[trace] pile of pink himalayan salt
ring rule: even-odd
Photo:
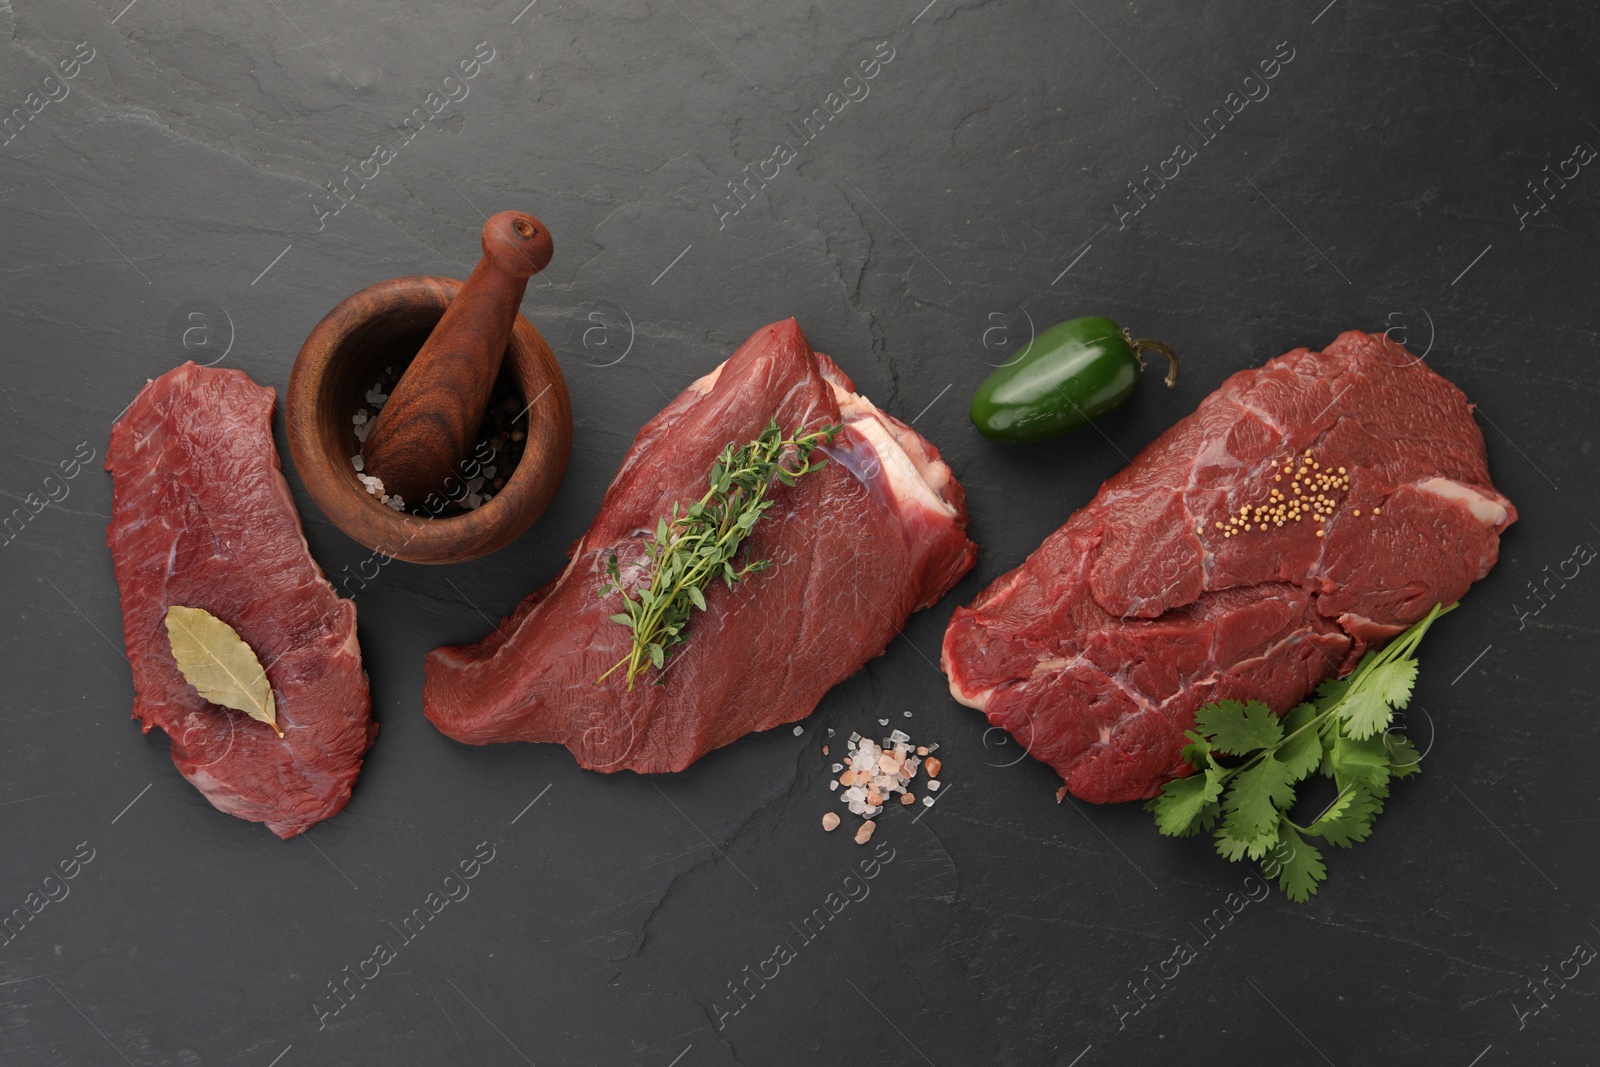
[[[852,732],[848,741],[848,754],[830,769],[839,776],[829,784],[852,814],[863,816],[864,820],[855,834],[855,842],[865,845],[876,828],[875,819],[891,801],[906,806],[914,805],[913,780],[921,770],[925,783],[922,804],[932,807],[941,784],[937,778],[943,763],[931,754],[939,749],[939,744],[913,746],[909,735],[897,729],[879,743]],[[837,813],[829,812],[822,819],[824,829],[830,831],[838,827],[842,821]],[[828,754],[828,745],[823,745],[823,755]]]

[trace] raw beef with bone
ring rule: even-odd
[[[693,383],[642,428],[563,573],[529,597],[480,644],[439,648],[426,661],[425,713],[443,733],[462,742],[533,741],[566,744],[583,767],[596,770],[675,771],[746,734],[806,717],[831,687],[883,652],[913,611],[933,605],[974,563],[976,547],[965,537],[964,493],[931,443],[854,392],[854,384],[827,357],[814,352],[792,318],[761,329],[715,370]],[[608,558],[616,554],[628,589],[648,581],[639,564],[659,518],[704,494],[709,469],[724,445],[754,440],[774,417],[787,434],[842,422],[825,467],[771,493],[774,504],[755,527],[738,558],[773,560],[774,566],[729,588],[718,579],[705,589],[706,610],[693,612],[685,642],[674,648],[664,671],[649,670],[629,691],[623,669],[596,683],[630,648],[632,631],[609,618],[621,608],[617,592],[601,598]]]
[[[983,713],[1061,774],[1073,795],[1104,803],[1150,797],[1170,778],[1189,773],[1180,753],[1198,708],[1217,699],[1261,700],[1282,715],[1325,678],[1350,670],[1368,644],[1392,638],[1438,603],[1454,603],[1497,562],[1499,535],[1517,514],[1489,480],[1484,441],[1462,392],[1383,335],[1346,332],[1322,353],[1298,348],[1256,369],[1239,372],[1148,447],[1017,568],[995,580],[969,607],[956,609],[945,636],[942,660],[955,699]]]
[[[106,463],[114,478],[113,516],[108,533],[121,600],[126,647],[135,686],[134,717],[169,734],[174,765],[219,810],[266,826],[285,839],[342,810],[376,732],[356,634],[354,604],[338,597],[310,556],[272,438],[273,389],[258,386],[239,370],[204,368],[189,362],[147,384],[113,428]],[[204,700],[186,680],[174,660],[163,618],[170,605],[202,608],[228,624],[254,650],[275,693],[281,739],[271,726]]]

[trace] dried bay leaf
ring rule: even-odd
[[[233,628],[204,609],[173,605],[166,611],[165,622],[174,659],[186,679],[205,700],[246,713],[252,718],[271,725],[281,738],[284,732],[277,727],[275,698],[263,667],[255,653]]]

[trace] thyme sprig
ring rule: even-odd
[[[624,666],[629,689],[650,666],[662,671],[671,648],[685,640],[692,609],[707,609],[703,590],[719,576],[730,588],[747,576],[771,568],[772,560],[749,560],[737,565],[733,559],[759,519],[775,502],[767,496],[774,481],[793,487],[799,477],[826,466],[826,458],[810,459],[817,446],[831,442],[843,426],[827,425],[810,433],[787,437],[774,417],[756,440],[741,446],[729,441],[709,471],[707,493],[683,510],[674,502],[670,516],[659,517],[655,532],[645,547],[649,581],[632,594],[623,586],[619,561],[613,552],[606,565],[610,580],[598,591],[601,597],[620,592],[624,610],[610,616],[612,621],[628,626],[634,635],[630,651],[596,680],[596,685]]]

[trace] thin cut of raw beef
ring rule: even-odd
[[[444,734],[464,742],[530,741],[566,744],[583,767],[596,770],[675,771],[746,734],[806,717],[830,688],[884,651],[913,611],[933,605],[974,563],[976,547],[965,537],[964,493],[932,444],[855,393],[853,383],[827,357],[814,352],[792,318],[761,329],[718,368],[693,383],[642,428],[563,573],[529,597],[480,644],[436,649],[426,662],[425,713]],[[718,579],[705,590],[706,610],[693,612],[685,642],[675,647],[664,671],[649,670],[628,690],[622,669],[595,684],[631,648],[631,630],[608,617],[621,610],[619,593],[601,597],[608,558],[615,554],[629,590],[649,580],[641,568],[647,539],[675,502],[687,505],[705,493],[709,468],[725,445],[754,440],[774,417],[786,433],[843,422],[825,467],[771,493],[774,504],[755,527],[739,557],[775,563],[729,589]]]
[[[106,466],[114,476],[114,507],[108,538],[121,595],[126,647],[136,691],[133,713],[147,732],[158,725],[170,737],[172,758],[179,771],[219,810],[266,826],[281,838],[294,836],[343,809],[376,730],[357,640],[354,604],[337,596],[308,551],[271,434],[275,390],[255,385],[242,371],[204,368],[189,362],[148,383],[113,428]],[[163,618],[169,605],[202,608],[233,627],[258,656],[274,691],[281,739],[269,725],[204,700],[186,680],[174,661]]]
[[[969,607],[956,610],[945,635],[942,660],[955,699],[977,709],[1061,774],[1073,795],[1098,803],[1151,797],[1169,778],[1189,773],[1180,753],[1197,708],[1221,698],[1262,700],[1281,715],[1327,677],[1349,671],[1367,646],[1391,638],[1439,603],[1453,603],[1495,564],[1501,533],[1517,513],[1489,481],[1484,441],[1459,390],[1383,335],[1345,332],[1324,353],[1298,348],[1256,369],[1235,373],[1195,411],[1149,445],[1016,569],[998,578]]]

